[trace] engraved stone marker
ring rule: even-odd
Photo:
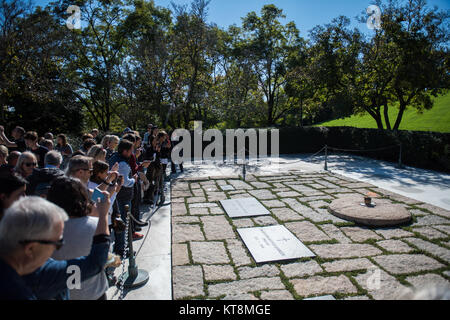
[[[228,215],[231,218],[249,217],[270,215],[270,213],[257,199],[253,198],[245,198],[241,199],[237,199],[225,200],[220,201],[220,202]]]
[[[333,296],[329,295],[325,296],[317,297],[312,298],[304,299],[304,301],[319,300],[336,300]]]
[[[311,251],[286,228],[283,226],[279,225],[261,228],[245,228],[237,230],[240,236],[249,250],[256,263],[262,263],[297,259],[307,257],[313,257],[316,255]]]

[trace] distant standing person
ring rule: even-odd
[[[96,142],[96,143],[100,142],[98,140],[99,130],[94,128],[93,130],[92,128],[91,134],[93,138]]]
[[[61,169],[65,169],[69,160],[73,153],[73,151],[72,147],[68,142],[67,138],[65,134],[59,134],[57,137],[57,144],[54,149],[58,151],[62,154],[63,158],[63,162],[61,166]]]
[[[26,151],[26,145],[24,139],[25,132],[24,128],[18,126],[13,129],[11,135],[13,137],[13,141],[8,140],[4,133],[4,127],[0,125],[0,144],[4,144],[7,148],[8,147],[10,152],[15,151],[23,152]]]
[[[28,150],[35,154],[38,161],[38,166],[41,168],[45,167],[44,166],[44,162],[45,156],[48,151],[48,149],[38,144],[38,135],[35,131],[30,131],[25,134],[24,139]]]

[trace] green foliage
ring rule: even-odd
[[[406,110],[399,130],[422,131],[445,132],[450,133],[450,93],[434,98],[434,106],[431,110],[427,110],[420,112],[411,108]],[[333,127],[337,126],[342,127],[373,128],[377,128],[376,122],[374,120],[371,116],[367,114],[361,115],[354,115],[343,119],[339,119],[321,123],[315,126]],[[389,109],[389,117],[394,118],[398,112],[398,106],[391,106]]]
[[[30,7],[20,0],[0,0],[0,123],[15,122],[41,130],[55,126],[76,133],[84,126],[95,126],[105,132],[113,130],[121,131],[124,126],[142,130],[149,122],[168,128],[188,128],[194,120],[202,120],[205,128],[228,128],[273,126],[296,127],[357,114],[370,114],[379,129],[396,130],[407,127],[402,120],[409,119],[413,109],[426,114],[433,106],[433,99],[450,87],[448,43],[449,37],[448,13],[428,8],[424,0],[376,2],[382,9],[382,28],[367,38],[355,29],[350,29],[350,19],[341,15],[324,26],[316,26],[310,33],[310,41],[303,40],[294,22],[283,24],[284,11],[274,5],[264,5],[259,13],[251,12],[243,17],[241,26],[234,25],[225,30],[207,21],[209,0],[192,0],[190,6],[172,5],[171,9],[156,6],[154,1],[134,0],[64,0],[52,2],[46,8]],[[81,8],[82,27],[79,31],[66,28],[67,8],[74,4]],[[30,120],[32,107],[40,108],[39,121]],[[428,121],[426,115],[416,121]],[[358,18],[365,23],[365,14]]]

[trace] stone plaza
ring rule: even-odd
[[[382,189],[370,184],[326,171],[309,172],[291,171],[280,174],[249,174],[244,181],[239,175],[180,178],[171,182],[171,224],[172,296],[174,300],[191,299],[259,300],[297,300],[327,296],[339,300],[383,300],[400,299],[413,290],[436,284],[449,286],[450,272],[450,211]],[[360,195],[362,203],[368,193],[376,194],[379,199],[402,205],[412,216],[412,221],[401,226],[385,228],[361,226],[330,214],[328,208],[332,201],[348,195]],[[257,264],[237,230],[271,226],[284,226],[316,256],[282,261],[277,261]],[[254,198],[266,208],[270,214],[253,217],[229,218],[221,204],[221,200]]]

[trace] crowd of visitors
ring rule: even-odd
[[[144,238],[139,232],[149,224],[142,219],[140,206],[144,203],[152,205],[163,204],[165,200],[163,182],[167,179],[166,172],[173,146],[167,133],[152,125],[148,125],[148,129],[142,139],[139,133],[128,128],[120,135],[101,135],[97,128],[83,135],[81,145],[75,148],[70,143],[67,135],[61,133],[55,136],[49,132],[40,137],[37,133],[18,126],[12,129],[10,137],[6,136],[4,127],[0,125],[0,300],[7,299],[105,300],[107,289],[117,281],[113,274],[114,268],[119,266],[121,259],[125,259],[125,229],[128,207],[134,218],[131,223],[133,241]],[[81,285],[76,288],[68,287],[69,268],[78,267],[81,272]],[[176,166],[172,163],[171,172],[176,174]]]

